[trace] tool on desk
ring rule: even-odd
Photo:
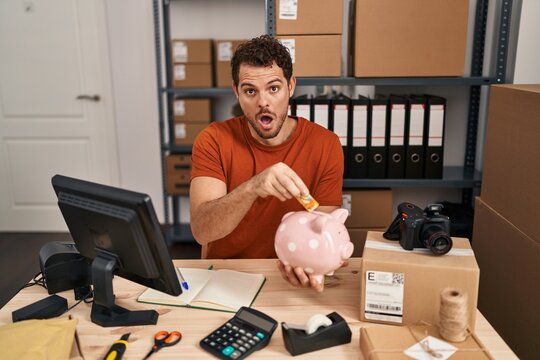
[[[127,334],[122,335],[120,339],[115,341],[112,345],[107,353],[104,358],[104,360],[117,360],[121,359],[127,347],[128,343],[128,339],[130,335],[130,333],[125,333]]]
[[[144,359],[148,358],[154,353],[158,351],[164,347],[169,347],[174,345],[181,341],[182,335],[179,331],[174,331],[170,332],[166,331],[158,331],[154,336],[154,345],[150,351],[145,357]]]
[[[352,333],[346,321],[336,312],[327,315],[317,314],[311,317],[304,326],[289,324],[281,322],[284,343],[287,350],[293,356],[351,342]]]
[[[190,289],[189,288],[188,284],[182,274],[179,268],[176,268],[178,275],[179,276],[182,287],[186,290]]]
[[[200,341],[200,346],[207,351],[221,359],[229,359],[240,360],[245,358],[255,351],[264,348],[269,342],[271,337],[277,326],[277,321],[265,314],[257,310],[246,307],[241,307],[235,315],[228,321]]]

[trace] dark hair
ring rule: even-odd
[[[292,62],[289,50],[276,39],[268,35],[262,35],[239,45],[231,61],[231,65],[232,77],[236,88],[239,82],[239,69],[241,64],[245,64],[255,66],[267,67],[272,65],[274,61],[281,68],[288,83],[289,83],[292,75]]]

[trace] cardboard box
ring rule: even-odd
[[[474,333],[464,341],[459,343],[451,342],[442,339],[437,326],[421,325],[416,326],[399,327],[391,326],[372,326],[360,328],[360,346],[364,359],[377,360],[412,359],[403,352],[427,337],[425,336],[431,336],[441,340],[457,348],[455,353],[449,358],[456,359],[493,359],[482,343]],[[436,358],[430,356],[425,352],[420,352],[416,358]]]
[[[190,186],[190,174],[191,170],[189,169],[170,174],[168,173],[166,177],[166,190],[168,194],[173,195],[188,195]]]
[[[213,83],[212,64],[190,64],[175,64],[173,67],[173,83],[174,87],[213,87]]]
[[[469,328],[473,331],[475,326],[479,278],[479,269],[468,239],[462,238],[453,238],[453,246],[451,251],[445,255],[436,256],[426,249],[415,249],[411,251],[404,250],[397,241],[384,240],[381,232],[368,232],[363,254],[361,285],[360,314],[360,320],[402,325],[413,325],[422,321],[432,324],[439,324],[440,295],[443,289],[450,287],[461,289],[468,297]]]
[[[191,155],[185,154],[171,154],[166,157],[166,169],[167,173],[173,173],[178,170],[190,169],[192,164]]]
[[[215,40],[215,63],[216,85],[218,87],[231,87],[232,85],[231,63],[232,57],[240,44],[247,40]]]
[[[192,146],[198,134],[208,126],[208,123],[200,122],[202,123],[175,123],[174,126],[175,138],[175,142],[174,140],[175,145],[184,146]]]
[[[352,257],[362,257],[365,243],[367,234],[370,231],[375,231],[382,232],[386,231],[386,228],[347,228],[351,241],[354,245],[354,249]]]
[[[171,44],[172,64],[185,63],[203,63],[208,64],[212,63],[212,39],[172,39]]]
[[[212,117],[211,110],[211,99],[175,99],[173,107],[174,113],[174,118],[175,122],[207,122],[211,121]]]
[[[295,35],[318,34],[342,34],[343,4],[343,0],[307,0],[295,1],[296,6],[291,6],[291,1],[284,1],[276,0],[275,9],[276,18],[275,19],[275,27],[276,35]]]
[[[473,234],[473,246],[481,272],[478,305],[479,309],[495,329],[519,357],[525,359],[540,359],[540,348],[537,343],[540,332],[540,312],[538,308],[540,301],[540,244],[522,231],[506,218],[497,210],[481,198],[476,198],[474,229]]]
[[[349,216],[345,224],[347,228],[387,228],[392,221],[393,208],[392,189],[352,190],[344,189],[342,207],[349,211]]]
[[[538,137],[540,130],[540,85],[496,85],[491,87],[484,153],[483,178],[481,193],[481,198],[509,221],[540,245],[540,229],[537,212],[540,208],[540,192],[538,184],[540,177],[540,144]]]
[[[341,35],[297,35],[293,36],[275,36],[289,49],[293,62],[293,74],[298,77],[328,76],[333,77],[341,76],[342,70],[341,47]]]
[[[359,77],[440,76],[464,76],[468,24],[469,0],[357,0],[355,18],[354,63],[354,76]]]

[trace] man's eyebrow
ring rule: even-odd
[[[276,78],[269,81],[268,81],[266,85],[270,85],[277,82],[279,83],[283,83],[282,79],[278,78]],[[255,87],[252,83],[248,82],[245,82],[240,84],[240,87]]]

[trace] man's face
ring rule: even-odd
[[[289,99],[294,90],[295,82],[294,76],[288,85],[281,68],[274,64],[268,67],[259,67],[242,64],[239,69],[239,81],[237,89],[233,86],[234,90],[244,114],[248,120],[255,137],[261,142],[275,145],[287,140],[279,134],[283,125],[287,118],[287,114]]]

